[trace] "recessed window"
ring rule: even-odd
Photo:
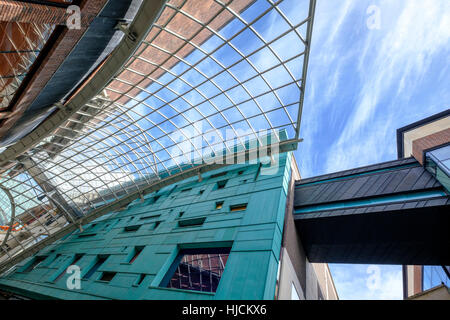
[[[238,172],[238,175],[241,175],[245,172],[242,170]]]
[[[206,249],[189,249],[180,251],[180,252],[163,280],[161,284],[162,287],[173,288],[206,292],[216,292],[221,278],[223,274],[230,252],[230,248],[210,248]]]
[[[82,234],[78,235],[78,238],[83,238],[96,236],[96,233],[90,233],[88,234]]]
[[[231,212],[242,211],[246,210],[247,206],[247,204],[237,204],[239,205],[234,205],[230,206],[230,210]]]
[[[54,282],[56,282],[62,278],[66,273],[67,268],[71,265],[75,265],[84,255],[85,254],[76,254],[72,259],[71,261],[54,280]]]
[[[124,232],[135,232],[142,226],[140,225],[134,225],[132,226],[128,226],[124,228]]]
[[[217,184],[217,189],[221,189],[225,188],[225,186],[228,180],[220,180],[222,181],[218,181]]]
[[[183,192],[187,192],[193,189],[191,188],[187,188],[180,191]]]
[[[146,275],[144,274],[140,274],[137,281],[136,281],[135,285],[139,286],[143,281],[145,279]]]
[[[160,216],[160,214],[154,214],[156,215],[152,215],[141,217],[138,219],[143,220],[155,218]]]
[[[224,201],[219,201],[221,202],[216,202],[215,207],[216,210],[218,210],[222,208],[224,203]]]
[[[56,254],[52,261],[50,262],[52,263],[58,259],[61,255],[62,254]]]
[[[200,195],[204,193],[204,190],[200,190],[199,193]]]
[[[89,270],[83,277],[83,279],[87,280],[88,279],[92,276],[107,259],[107,256],[97,256],[94,264]]]
[[[182,227],[197,226],[202,225],[206,219],[206,217],[201,217],[199,218],[195,218],[183,220],[180,220],[178,223],[178,227]]]
[[[180,218],[184,215],[184,211],[180,211],[182,212],[179,212],[178,218]]]
[[[217,173],[210,176],[210,178],[214,178],[226,175],[228,173],[226,172],[220,172],[222,173]]]
[[[102,281],[110,282],[108,281],[110,281],[115,277],[116,273],[117,272],[103,272],[99,280]]]
[[[153,226],[153,230],[154,230],[160,225],[161,221],[156,221]]]
[[[21,272],[29,272],[33,270],[48,257],[46,256],[38,256],[34,258],[33,258],[32,262]]]
[[[138,246],[140,247],[135,247],[129,260],[128,263],[133,263],[143,250],[145,248],[142,246]]]

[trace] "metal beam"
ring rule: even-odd
[[[297,122],[298,126],[295,138],[297,139],[299,138],[301,119],[303,107],[305,88],[306,90],[306,82],[308,65],[310,52],[312,35],[314,19],[315,14],[316,0],[310,0],[309,12],[308,16],[309,22],[307,25],[306,45],[305,51],[304,62],[302,72],[302,89],[300,93],[300,97],[299,110],[297,118]]]
[[[15,215],[15,202],[13,197],[10,191],[5,187],[1,185],[0,184],[0,189],[2,189],[4,193],[5,192],[8,197],[10,201],[11,210],[11,214],[9,226],[6,234],[0,246],[3,247],[6,243],[10,234],[14,223]]]
[[[26,170],[35,181],[45,193],[49,199],[60,212],[66,217],[68,221],[73,221],[80,217],[82,214],[68,203],[59,192],[57,188],[53,186],[43,170],[39,166],[32,158],[27,156],[23,156],[21,162]]]

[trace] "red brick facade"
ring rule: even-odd
[[[423,276],[423,272],[422,266],[413,266],[414,281],[413,282],[413,294],[415,294],[419,293],[423,291],[422,280]]]
[[[31,3],[20,2],[8,0],[0,0],[0,21],[15,22],[37,23],[58,24],[64,24],[68,15],[65,8],[54,7]]]
[[[88,24],[81,24],[81,29],[71,29],[65,28],[57,38],[50,50],[40,63],[36,71],[32,76],[28,83],[17,93],[15,98],[7,110],[11,112],[8,119],[3,120],[0,124],[0,137],[4,136],[8,131],[16,122],[45,86],[83,35],[92,19],[100,12],[107,0],[83,0],[80,5],[81,15],[88,18]],[[3,4],[4,0],[0,0]]]
[[[437,146],[445,144],[450,142],[450,128],[448,128],[443,130],[427,136],[417,139],[412,142],[412,153],[415,159],[423,165],[424,160],[423,157],[423,151]]]

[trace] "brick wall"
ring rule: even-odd
[[[71,15],[71,11],[68,12],[66,8],[60,7],[43,5],[34,3],[19,2],[10,0],[0,0],[0,21],[11,22],[33,23],[42,24],[65,25],[67,18]],[[81,24],[84,26],[88,25],[89,23],[95,15],[94,15],[85,12],[81,14]]]
[[[413,141],[412,146],[413,154],[414,158],[418,161],[423,165],[423,151],[450,142],[450,128],[446,129],[435,133]]]
[[[45,86],[83,35],[91,21],[89,19],[87,25],[82,23],[80,29],[71,29],[65,28],[57,37],[52,46],[45,56],[37,59],[34,64],[36,68],[35,72],[24,81],[15,96],[8,109],[11,113],[9,118],[4,120],[0,124],[0,137],[3,137],[22,115],[23,113],[34,100]],[[106,0],[83,0],[80,5],[81,15],[93,19],[104,6]],[[3,13],[3,4],[10,1],[0,0]]]

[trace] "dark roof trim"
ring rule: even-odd
[[[431,193],[427,198],[424,197],[415,199],[413,198],[400,201],[391,200],[391,201],[379,203],[375,202],[371,204],[370,200],[389,198],[396,195],[387,195],[370,197],[366,197],[367,204],[352,206],[352,203],[357,203],[362,199],[360,198],[348,201],[337,201],[330,203],[315,205],[309,205],[302,207],[294,208],[293,214],[295,220],[304,219],[324,218],[329,217],[352,214],[352,215],[385,212],[393,213],[398,212],[402,212],[409,209],[414,208],[434,207],[447,206],[450,204],[450,197],[440,188],[433,188],[434,191],[441,193],[441,196],[436,196]],[[343,206],[339,208],[325,208],[328,206],[333,204],[342,204]],[[312,207],[312,210],[308,212],[298,212],[302,209],[307,209]],[[417,195],[428,193],[426,192],[415,192]],[[406,192],[402,195],[415,194],[412,192]],[[318,210],[313,210],[315,206]]]
[[[450,116],[450,109],[448,109],[441,112],[415,122],[401,128],[397,129],[397,147],[398,159],[400,159],[404,157],[403,135],[403,133],[432,122],[448,116]]]
[[[374,173],[380,170],[392,168],[393,170],[397,167],[401,168],[407,165],[421,165],[412,157],[407,158],[389,161],[371,165],[342,171],[309,178],[298,180],[296,183],[296,187],[302,187],[308,184],[319,182],[324,182],[328,180],[339,178],[348,178],[355,175],[364,174]]]

